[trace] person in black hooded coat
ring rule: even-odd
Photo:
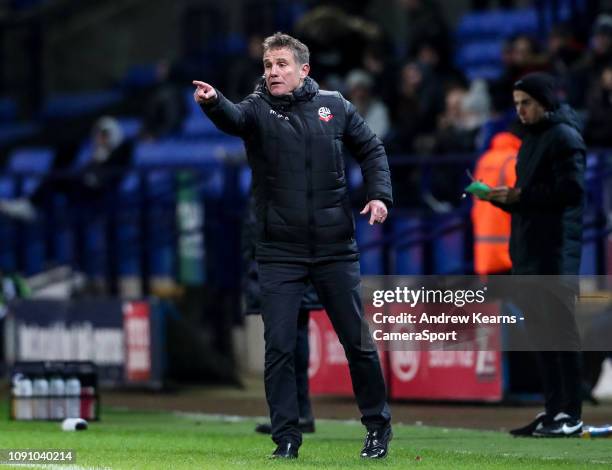
[[[545,410],[526,426],[510,431],[515,436],[555,437],[580,435],[582,428],[581,411],[582,405],[580,340],[574,315],[581,255],[582,223],[585,200],[584,177],[586,149],[576,115],[568,105],[561,105],[557,102],[554,78],[545,73],[532,73],[524,76],[514,84],[513,96],[518,115],[524,126],[524,131],[516,165],[517,180],[513,188],[503,186],[492,189],[488,197],[491,202],[511,213],[510,254],[513,266],[512,273],[521,276],[516,284],[517,302],[523,310],[529,338],[537,353],[545,399]]]
[[[353,105],[336,92],[324,91],[309,76],[309,50],[303,43],[285,34],[277,33],[264,40],[264,77],[258,90],[238,104],[232,103],[207,82],[195,81],[194,98],[217,127],[223,131],[243,138],[253,175],[253,191],[256,209],[256,258],[258,263],[266,347],[265,358],[265,383],[272,427],[272,439],[278,445],[272,456],[276,458],[297,458],[302,439],[298,425],[299,419],[294,364],[297,318],[300,302],[309,281],[313,284],[346,353],[354,390],[367,432],[361,454],[363,458],[385,458],[392,435],[384,380],[376,346],[369,331],[360,296],[361,284],[354,223],[344,169],[343,153],[345,148],[355,157],[361,167],[368,200],[361,213],[370,215],[369,224],[383,223],[393,202],[388,162],[382,142],[368,127]]]

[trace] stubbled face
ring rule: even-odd
[[[269,92],[274,96],[280,96],[290,94],[302,85],[305,78],[309,72],[309,64],[303,64],[299,66],[292,51],[287,48],[271,49],[264,53],[263,60],[265,81]]]
[[[530,95],[521,90],[514,90],[513,95],[514,103],[517,114],[522,123],[528,125],[535,124],[544,118],[546,111],[544,107]]]

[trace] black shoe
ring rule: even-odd
[[[532,436],[539,437],[576,437],[582,435],[583,422],[579,418],[575,418],[565,413],[558,413],[551,423],[543,425],[541,428],[534,431]]]
[[[529,437],[533,436],[534,432],[540,429],[545,425],[549,424],[552,420],[544,411],[535,416],[537,417],[534,420],[525,426],[518,428],[510,430],[510,434],[516,437]]]
[[[285,459],[294,459],[298,458],[298,446],[293,443],[289,441],[284,441],[286,442],[281,442],[271,456],[271,458],[278,459],[282,458]]]
[[[377,459],[385,458],[388,453],[388,446],[393,436],[391,425],[384,426],[386,427],[376,429],[368,430],[365,439],[363,447],[360,454],[362,458]]]
[[[298,425],[298,429],[303,433],[315,433],[315,427],[314,420],[310,419],[300,419]],[[266,434],[271,434],[271,423],[260,423],[256,425],[255,432]]]

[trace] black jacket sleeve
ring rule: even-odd
[[[344,143],[353,156],[360,165],[367,193],[367,200],[381,200],[390,208],[393,203],[393,199],[389,167],[385,150],[381,141],[371,130],[350,102],[343,98],[346,116],[346,125],[344,135]]]
[[[556,209],[580,204],[584,196],[584,175],[585,159],[584,152],[569,148],[559,150],[552,161],[551,169],[552,175],[552,184],[539,183],[537,182],[522,189],[519,204],[522,208]]]
[[[585,146],[580,136],[566,130],[558,133],[550,151],[550,156],[545,161],[547,166],[546,170],[548,174],[546,178],[535,179],[521,188],[521,195],[518,202],[511,204],[491,203],[507,212],[525,212],[543,210],[559,210],[565,207],[579,205],[584,197]]]
[[[257,96],[253,94],[245,98],[242,102],[235,104],[230,101],[217,90],[217,99],[212,104],[201,104],[202,110],[220,130],[228,134],[243,137],[248,133],[254,121],[253,116],[253,110]]]

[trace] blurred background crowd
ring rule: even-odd
[[[292,34],[308,44],[311,52],[311,75],[325,89],[339,90],[352,101],[387,148],[392,173],[396,206],[387,225],[370,229],[359,220],[356,232],[363,251],[363,274],[474,273],[469,198],[461,199],[467,176],[495,136],[513,123],[512,83],[528,71],[547,71],[558,77],[560,95],[579,112],[590,153],[588,233],[583,273],[604,275],[611,267],[605,255],[609,237],[610,179],[602,169],[609,164],[612,142],[612,2],[580,0],[337,0],[245,0],[230,2],[183,0],[8,0],[0,5],[0,267],[7,277],[17,272],[32,276],[62,265],[86,276],[79,292],[137,297],[153,293],[176,301],[184,315],[193,309],[193,322],[214,332],[203,338],[221,352],[230,347],[232,326],[242,321],[239,292],[241,287],[240,228],[251,180],[240,140],[219,133],[193,102],[191,80],[207,80],[235,102],[248,95],[261,75],[262,38],[278,30]],[[361,203],[359,169],[347,160],[347,176],[354,191],[356,208]]]
[[[4,3],[0,79],[0,114],[3,126],[0,138],[4,163],[13,143],[43,143],[59,150],[51,166],[56,169],[71,164],[84,133],[94,109],[129,115],[137,120],[122,138],[146,141],[185,135],[185,129],[194,123],[183,91],[195,77],[211,82],[236,102],[251,92],[261,72],[261,42],[267,34],[280,29],[295,35],[310,46],[313,77],[325,88],[339,90],[352,101],[385,144],[390,154],[445,155],[486,150],[492,136],[512,120],[511,84],[520,76],[531,71],[548,71],[558,77],[565,100],[581,112],[588,145],[602,147],[612,145],[608,112],[612,87],[612,18],[605,1],[486,1],[438,2],[434,0],[352,1],[246,1],[224,5],[205,1],[157,2],[115,1],[96,5],[64,0],[15,0]],[[408,164],[394,174],[399,205],[443,209],[446,203],[456,204],[460,193],[448,185],[457,175],[445,171],[431,182],[431,195],[417,190],[420,173]],[[78,125],[65,128],[62,119],[79,116]]]

